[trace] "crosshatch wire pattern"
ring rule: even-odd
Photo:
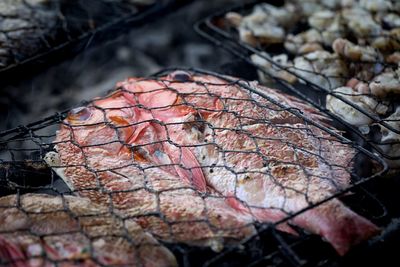
[[[29,125],[1,133],[2,162],[1,175],[2,195],[19,194],[1,198],[2,221],[17,217],[21,223],[4,223],[1,230],[2,255],[10,261],[25,262],[34,259],[53,263],[71,262],[115,265],[129,263],[147,266],[174,266],[176,262],[168,247],[183,265],[190,265],[187,257],[194,246],[200,248],[206,256],[197,260],[208,266],[233,259],[232,250],[249,263],[256,263],[278,254],[284,260],[301,266],[302,261],[292,249],[298,240],[290,245],[285,244],[284,238],[308,239],[310,233],[322,235],[340,255],[346,253],[350,246],[378,234],[378,228],[371,222],[350,210],[337,197],[384,173],[387,168],[385,163],[378,157],[342,137],[338,131],[328,126],[330,120],[313,108],[296,99],[255,83],[198,70],[165,71],[149,78],[137,79],[132,78],[118,84],[116,89],[106,96]],[[273,240],[265,251],[251,251],[263,236]],[[146,261],[149,251],[158,255],[159,262]],[[71,220],[71,229],[58,225],[57,220]],[[58,196],[21,195],[28,192],[49,193]],[[115,243],[112,251],[122,251],[121,255],[113,257],[107,248]],[[318,223],[325,217],[327,228]],[[115,221],[118,226],[110,229],[110,221]],[[345,243],[335,237],[338,230]],[[69,247],[66,242],[76,244],[77,249]],[[50,216],[44,214],[56,211],[61,212]]]
[[[390,23],[389,17],[398,16],[400,12],[396,1],[384,1],[378,12],[364,0],[364,6],[343,7],[318,4],[314,16],[302,11],[302,5],[308,3],[294,0],[282,2],[282,6],[277,7],[271,2],[260,1],[228,9],[209,16],[196,25],[198,32],[209,40],[245,60],[257,68],[261,82],[268,84],[278,81],[287,89],[321,109],[328,112],[367,145],[385,157],[394,168],[398,168],[400,156],[398,152],[400,131],[399,124],[399,104],[396,100],[400,83],[398,63],[398,51],[400,47],[399,27]],[[275,30],[277,26],[282,27],[281,40],[276,40],[271,36],[263,38],[262,33],[273,34],[277,32],[266,33],[270,28]],[[296,11],[286,26],[283,22],[287,16],[282,13],[292,9]],[[366,23],[355,23],[357,19]],[[276,17],[267,12],[275,12]],[[361,13],[364,19],[358,19]],[[275,40],[269,44],[267,40]]]
[[[73,55],[79,51],[108,38],[115,36],[132,27],[153,20],[160,14],[175,5],[180,5],[184,2],[165,0],[158,1],[146,0],[100,0],[71,1],[57,0],[4,0],[0,5],[0,73],[35,62],[43,64],[42,59],[51,60],[55,57],[67,57]]]

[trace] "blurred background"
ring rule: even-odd
[[[81,101],[90,99],[100,95],[114,87],[115,83],[128,77],[149,75],[167,67],[197,67],[215,71],[223,71],[226,65],[235,65],[235,59],[229,54],[203,39],[194,31],[193,24],[198,20],[215,11],[237,4],[251,1],[230,0],[204,1],[183,1],[188,3],[177,10],[164,16],[160,16],[153,22],[127,30],[125,34],[106,42],[91,44],[91,48],[84,51],[62,63],[54,65],[33,75],[27,74],[19,75],[17,80],[11,83],[3,78],[0,93],[0,131],[29,123],[53,114],[58,111],[78,105]]]

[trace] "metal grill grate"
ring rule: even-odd
[[[52,263],[63,262],[107,264],[141,263],[145,266],[162,265],[174,265],[174,258],[161,244],[169,248],[182,266],[261,265],[267,263],[279,266],[313,264],[337,257],[333,248],[311,233],[323,235],[341,255],[351,248],[346,245],[367,239],[378,232],[376,226],[345,206],[337,197],[354,200],[345,202],[376,223],[387,224],[381,217],[385,207],[366,190],[367,185],[386,172],[387,166],[381,159],[345,138],[336,130],[328,126],[329,120],[315,109],[296,99],[255,83],[204,71],[192,70],[167,70],[148,78],[130,79],[118,84],[116,89],[106,96],[37,122],[1,133],[1,195],[18,194],[1,198],[3,222],[15,217],[33,218],[29,222],[1,224],[1,254],[12,263],[28,261],[35,257]],[[69,229],[56,222],[65,219],[73,222],[75,235],[61,236]],[[147,262],[149,243],[151,253],[159,253],[160,263]],[[111,243],[114,250],[124,251],[118,256],[112,257],[104,252]],[[51,213],[61,210],[56,216],[41,216],[46,210]],[[370,209],[366,210],[356,204],[368,202]],[[72,250],[65,242],[73,242],[79,250]],[[306,243],[314,247],[311,251],[303,251]],[[118,227],[108,228],[113,219]],[[144,239],[139,226],[148,233]],[[315,244],[322,253],[315,255]],[[44,196],[37,193],[46,193],[57,196]],[[352,197],[350,191],[359,193]]]
[[[397,26],[389,26],[381,13],[373,11],[367,11],[370,6],[356,7],[326,6],[315,4],[319,9],[313,15],[307,14],[301,6],[309,2],[291,1],[283,2],[281,6],[268,5],[266,1],[257,1],[253,3],[228,9],[209,16],[196,25],[197,31],[204,37],[253,65],[258,70],[261,81],[268,84],[278,82],[287,90],[301,97],[320,109],[327,112],[358,140],[384,157],[393,168],[397,168],[400,157],[398,154],[399,136],[398,102],[395,97],[400,80],[398,76],[398,63],[397,59],[399,40],[396,34],[398,30]],[[280,10],[293,9],[290,26],[282,26],[283,35],[281,40],[268,44],[268,38],[263,39],[257,35],[257,30],[263,29],[267,32],[276,25],[280,26],[280,21],[272,15],[268,16],[269,8]],[[373,13],[376,20],[380,19],[380,23],[374,22],[380,30],[376,33],[361,33],[352,28],[351,13],[364,12],[366,22]],[[248,25],[236,27],[232,24],[245,25],[244,20],[252,15],[259,20],[253,24],[260,26],[255,30]],[[391,3],[390,11],[393,16],[398,16],[399,12],[396,2],[385,1],[386,4]],[[321,40],[315,40],[311,43],[301,43],[301,38],[311,38],[313,35],[320,36]],[[328,29],[318,28],[318,23],[326,21]],[[341,20],[336,31],[329,28],[335,26],[336,20]],[[384,42],[388,47],[380,47]],[[248,33],[243,29],[249,26]],[[264,15],[259,15],[264,8]]]
[[[62,59],[69,58],[81,51],[115,37],[135,26],[139,26],[154,20],[161,15],[169,12],[189,2],[190,1],[181,1],[163,0],[159,1],[145,0],[100,0],[71,1],[57,0],[36,0],[32,1],[18,0],[5,0],[0,5],[0,75],[9,81],[12,74],[17,77],[22,73],[34,72],[40,66],[44,67]]]

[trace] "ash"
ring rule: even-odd
[[[4,85],[0,90],[0,131],[27,124],[65,109],[77,106],[84,100],[89,100],[114,88],[116,82],[123,80],[129,77],[149,75],[167,67],[197,67],[220,72],[224,65],[235,60],[231,56],[200,37],[193,29],[193,23],[211,13],[229,6],[250,1],[228,0],[221,1],[194,1],[175,12],[159,19],[154,22],[139,28],[133,29],[126,34],[106,43],[98,44],[95,48],[88,50],[69,60],[53,66],[34,75],[22,72],[20,81],[11,84],[3,81]]]

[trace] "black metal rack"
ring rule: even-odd
[[[201,248],[180,244],[165,244],[175,253],[181,266],[263,266],[267,265],[282,266],[327,266],[341,260],[363,253],[380,242],[380,237],[375,238],[369,244],[364,244],[356,248],[347,256],[341,259],[337,256],[330,246],[323,242],[319,237],[311,235],[300,230],[297,237],[277,231],[276,226],[306,211],[316,207],[334,198],[339,197],[348,205],[361,214],[382,226],[386,226],[394,216],[400,216],[400,210],[394,204],[393,200],[397,195],[389,190],[396,182],[392,180],[383,180],[382,176],[387,170],[387,165],[380,157],[353,143],[330,128],[306,117],[298,109],[288,107],[278,102],[272,97],[243,80],[197,69],[179,69],[195,75],[206,75],[220,79],[228,85],[236,85],[245,91],[258,96],[285,111],[289,112],[309,125],[316,127],[339,143],[347,144],[357,151],[357,156],[354,160],[355,170],[346,170],[352,175],[352,182],[350,186],[317,203],[313,203],[306,208],[288,216],[275,224],[256,224],[257,233],[236,245],[228,246],[221,252],[217,253],[205,248]],[[60,178],[50,170],[43,160],[47,152],[52,151],[54,146],[55,132],[64,123],[68,110],[36,122],[0,133],[0,155],[4,158],[0,162],[0,181],[1,195],[7,195],[12,193],[43,192],[57,195],[61,194],[70,193],[62,183]],[[164,77],[175,69],[167,69],[146,79],[163,81]],[[89,105],[93,102],[83,102],[85,106]]]

